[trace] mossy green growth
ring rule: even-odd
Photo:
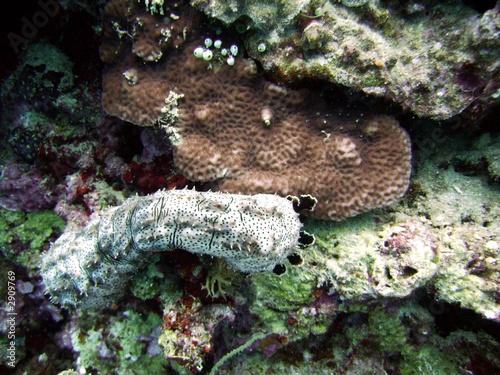
[[[167,362],[160,349],[157,355],[148,355],[148,341],[156,344],[155,329],[163,324],[161,317],[153,313],[143,316],[133,311],[125,311],[120,317],[108,317],[111,321],[99,322],[96,315],[87,317],[88,321],[79,326],[72,332],[71,337],[74,348],[79,354],[77,363],[87,371],[91,368],[96,370],[101,374],[135,375],[146,374],[158,374],[165,373]]]
[[[306,271],[305,267],[286,264],[287,272],[279,276],[269,272],[253,275],[251,287],[254,297],[250,310],[257,315],[268,333],[286,334],[289,341],[294,341],[312,334],[320,334],[325,333],[334,316],[329,312],[325,314],[308,307],[314,300],[317,280],[314,274]],[[289,324],[292,318],[293,323]]]
[[[381,374],[397,368],[402,375],[424,374],[435,375],[458,374],[465,368],[470,368],[471,359],[478,363],[485,363],[491,371],[497,374],[500,362],[498,355],[500,347],[494,338],[483,332],[457,331],[452,332],[446,337],[439,336],[435,326],[435,316],[425,307],[410,299],[406,300],[351,304],[341,304],[340,309],[345,315],[335,323],[336,333],[318,337],[309,336],[304,340],[280,349],[281,353],[268,358],[259,350],[247,354],[244,360],[234,361],[231,366],[221,368],[220,374],[248,373],[257,374],[271,373],[324,374],[338,373],[363,374]],[[321,352],[316,351],[321,346]]]
[[[160,288],[163,283],[162,282],[163,274],[157,271],[156,264],[159,257],[157,256],[155,261],[149,264],[147,268],[133,279],[131,289],[132,293],[138,298],[143,299],[150,299],[155,297],[160,294]]]
[[[116,190],[105,180],[99,180],[92,183],[99,198],[98,202],[100,209],[103,210],[120,205],[127,199],[127,195],[124,191]],[[89,143],[88,147],[92,147]]]
[[[314,298],[313,295],[316,285],[315,277],[302,271],[302,267],[286,264],[287,271],[281,275],[277,275],[271,272],[258,273],[252,276],[252,287],[255,299],[259,304],[267,306],[279,311],[286,311],[306,305],[312,302]]]
[[[460,367],[457,358],[452,355],[448,354],[436,345],[430,343],[420,346],[405,345],[402,350],[402,354],[405,360],[401,362],[400,370],[402,375],[433,374],[456,374],[460,373]]]
[[[157,265],[160,260],[160,256],[156,255],[154,259],[145,270],[132,279],[131,286],[131,291],[134,296],[143,300],[161,297],[161,301],[173,299],[175,300],[182,295],[182,290],[175,276],[171,274],[165,275],[157,270]]]
[[[401,352],[404,358],[401,362],[400,369],[402,375],[430,374],[437,375],[442,375],[460,373],[463,369],[465,364],[470,362],[471,358],[476,357],[481,357],[483,362],[487,363],[492,369],[499,366],[498,350],[500,349],[498,342],[492,337],[482,331],[476,333],[458,330],[453,332],[445,338],[434,334],[429,338],[429,342],[421,345],[406,345],[402,348]]]
[[[296,267],[288,265],[286,273],[279,276],[271,272],[267,272],[253,275],[251,287],[254,298],[254,302],[250,308],[253,313],[259,316],[260,321],[266,326],[266,330],[270,333],[286,334],[289,328],[287,322],[288,312],[313,302],[313,294],[315,287],[315,281]]]
[[[352,348],[358,347],[358,351],[365,347],[359,344],[364,340],[367,340],[374,344],[367,348],[368,351],[375,347],[388,354],[399,352],[408,339],[410,330],[402,321],[400,316],[387,313],[383,306],[378,306],[369,314],[367,323],[359,326],[353,326],[349,327],[345,330],[345,334]]]
[[[54,239],[62,233],[66,225],[65,221],[51,210],[30,213],[9,211],[4,209],[0,209],[0,251],[2,251],[7,259],[14,263],[27,267],[30,271],[39,266],[39,258],[41,251],[48,248],[50,239]],[[22,250],[19,250],[18,241],[21,243]]]

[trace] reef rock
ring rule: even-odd
[[[498,6],[481,14],[457,1],[442,2],[358,0],[328,1],[295,0],[287,1],[191,0],[193,6],[235,28],[242,33],[248,53],[260,62],[269,74],[280,76],[286,82],[311,78],[331,81],[368,94],[389,99],[418,115],[443,120],[467,110],[465,116],[477,122],[493,106],[499,103],[500,74],[498,50],[500,46],[499,17]]]

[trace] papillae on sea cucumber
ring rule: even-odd
[[[188,190],[158,191],[150,196],[129,198],[120,206],[109,209],[93,220],[83,230],[65,232],[43,256],[41,274],[53,302],[68,307],[102,307],[119,298],[128,281],[151,260],[155,252],[182,249],[198,254],[207,254],[225,259],[229,266],[244,272],[270,271],[278,265],[302,243],[308,244],[313,240],[311,236],[301,231],[302,225],[294,208],[299,199],[287,199],[271,194],[243,195]]]

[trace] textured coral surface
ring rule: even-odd
[[[318,199],[318,205],[311,215],[318,218],[338,220],[378,207],[395,202],[407,189],[410,173],[410,139],[394,118],[363,112],[329,107],[319,95],[307,90],[298,91],[275,85],[265,80],[252,60],[237,58],[233,66],[217,61],[210,63],[193,55],[193,50],[202,42],[194,42],[180,50],[170,50],[169,54],[156,63],[144,64],[134,55],[132,41],[123,36],[120,51],[106,71],[103,80],[103,106],[111,114],[143,126],[159,124],[164,126],[174,146],[175,163],[184,176],[195,181],[216,181],[217,188],[223,191],[248,194],[263,193],[277,193],[283,196],[309,194]],[[106,39],[100,50],[107,50],[110,42]]]

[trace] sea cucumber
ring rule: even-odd
[[[150,196],[129,198],[120,206],[109,209],[93,220],[82,231],[72,231],[64,233],[43,256],[41,272],[53,302],[60,303],[64,306],[102,307],[113,299],[117,299],[131,277],[146,265],[156,251],[166,251],[179,248],[198,254],[206,254],[224,258],[231,267],[244,272],[271,271],[302,243],[310,243],[313,237],[301,231],[302,225],[294,208],[298,199],[286,199],[272,194],[242,195],[186,190],[160,191]]]

